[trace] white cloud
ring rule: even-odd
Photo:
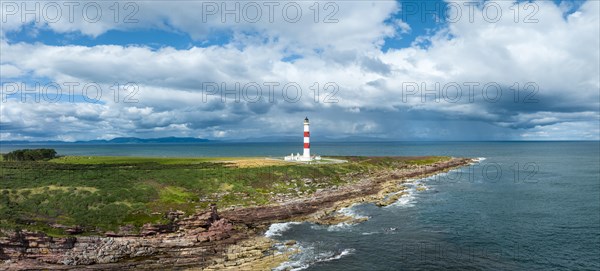
[[[16,66],[8,64],[3,64],[1,65],[0,66],[0,70],[3,77],[4,78],[17,78],[25,74],[24,73],[24,72]]]
[[[35,23],[36,28],[47,28],[60,33],[76,32],[95,37],[112,30],[129,30],[155,28],[171,31],[188,33],[195,40],[202,40],[219,31],[232,31],[237,33],[252,32],[262,36],[276,38],[294,51],[311,52],[314,48],[367,49],[382,43],[383,37],[394,35],[394,28],[382,23],[399,9],[398,3],[394,1],[334,1],[330,2],[288,1],[251,2],[247,1],[120,1],[70,2],[53,2],[11,1],[2,5],[3,20],[2,35],[7,32],[21,29],[28,24]],[[35,10],[37,15],[26,13],[24,9]],[[56,5],[61,16],[55,19]],[[96,10],[100,10],[101,15],[96,17]],[[224,10],[233,10],[237,17],[230,12]],[[258,9],[261,16],[255,16]],[[114,13],[117,8],[120,12]],[[297,16],[296,10],[300,11]]]
[[[139,84],[138,103],[115,102],[109,91],[102,99],[104,104],[71,103],[31,105],[13,102],[2,104],[2,133],[13,138],[39,136],[62,120],[61,129],[51,136],[67,134],[77,138],[103,138],[107,135],[188,135],[210,137],[246,137],[265,133],[284,134],[297,128],[295,116],[318,115],[317,120],[326,125],[320,129],[336,134],[385,135],[395,139],[411,128],[417,138],[464,133],[468,122],[484,131],[498,131],[524,138],[590,137],[582,130],[567,134],[544,127],[568,127],[585,130],[598,121],[599,93],[599,25],[598,2],[588,1],[576,12],[565,16],[563,9],[550,2],[538,1],[537,24],[515,23],[510,15],[497,22],[460,20],[426,38],[431,44],[424,48],[416,46],[382,52],[379,47],[384,38],[395,35],[394,28],[409,32],[410,27],[401,21],[389,26],[383,22],[399,8],[395,2],[379,2],[353,1],[340,3],[339,23],[333,24],[313,24],[311,16],[296,24],[270,24],[265,22],[234,26],[214,21],[198,26],[197,1],[186,1],[179,6],[162,2],[142,2],[144,16],[140,26],[173,28],[199,38],[210,33],[210,28],[239,30],[232,44],[179,50],[168,47],[155,50],[143,47],[105,46],[53,46],[2,41],[2,74],[8,78],[27,73],[60,82],[97,82],[107,91],[114,82]],[[281,86],[276,88],[275,103],[234,103],[230,97],[222,104],[220,96],[203,96],[202,82],[225,83],[231,89],[237,81],[243,85],[252,82],[301,83],[303,97],[296,103],[286,102],[281,95]],[[439,81],[442,86],[453,81],[463,86],[464,82],[497,83],[504,89],[502,100],[494,103],[483,100],[480,87],[471,103],[465,88],[460,102],[423,102],[418,94],[403,99],[402,85],[407,82],[424,83],[431,89]],[[539,102],[527,103],[514,101],[510,88],[516,81],[521,88],[527,82],[534,82],[540,88],[535,97]],[[97,35],[111,29],[125,26],[106,23],[93,26],[75,23],[73,30],[60,25],[48,26],[57,31],[81,31],[86,34]],[[340,87],[335,97],[339,103],[322,103],[328,92],[322,89],[327,82],[334,82]],[[280,61],[291,52],[300,52],[304,56],[292,62]],[[259,32],[258,37],[270,37],[266,41],[242,34],[249,29]],[[311,88],[318,81],[321,92],[317,103]],[[510,11],[511,2],[499,1],[503,11]],[[597,129],[591,132],[592,137],[599,138]],[[475,18],[481,18],[481,11],[476,9]],[[40,119],[42,115],[53,117]]]

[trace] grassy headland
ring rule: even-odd
[[[138,228],[147,223],[160,223],[166,220],[165,213],[179,209],[190,215],[199,210],[206,210],[210,203],[215,203],[221,208],[236,206],[262,206],[282,197],[308,196],[319,189],[341,186],[358,180],[354,177],[366,172],[405,167],[411,165],[424,165],[451,159],[447,157],[335,157],[339,159],[346,159],[348,163],[309,165],[257,158],[162,158],[140,157],[92,157],[68,156],[45,161],[0,161],[0,228],[40,230],[52,235],[64,235],[64,226],[79,226],[87,233],[117,230],[119,226],[128,225]]]

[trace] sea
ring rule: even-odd
[[[311,143],[311,152],[322,156],[345,155],[380,156],[421,156],[438,155],[477,158],[477,163],[447,173],[410,181],[408,194],[390,206],[380,207],[373,204],[358,204],[342,210],[346,214],[357,217],[369,217],[368,221],[358,224],[342,224],[325,226],[308,223],[280,223],[271,225],[265,235],[280,241],[296,240],[295,248],[301,251],[275,270],[558,270],[600,270],[600,141],[564,142],[512,142],[355,142]],[[0,145],[0,153],[22,148],[54,148],[61,155],[153,156],[157,157],[250,156],[280,157],[301,151],[301,145],[294,143],[208,143],[190,144],[104,144]]]

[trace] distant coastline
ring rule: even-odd
[[[283,143],[302,142],[302,136],[274,136],[256,137],[244,138],[222,139],[214,139],[190,137],[179,137],[172,136],[168,137],[149,138],[129,137],[117,137],[110,139],[80,140],[73,141],[55,140],[0,140],[0,144],[15,145],[21,145],[66,144],[64,145],[73,144],[144,144],[148,143],[152,144],[173,143],[260,143]],[[317,136],[313,138],[321,142],[397,142],[397,140],[377,137],[359,136],[331,137],[326,136],[324,137]]]
[[[182,137],[172,137],[150,138],[124,137],[118,137],[108,140],[98,140],[76,141],[58,141],[54,140],[44,141],[13,140],[9,141],[0,141],[0,144],[12,144],[16,145],[21,144],[25,145],[28,144],[34,145],[53,144],[129,144],[152,143],[194,143],[215,142],[214,140],[204,139],[205,138]]]

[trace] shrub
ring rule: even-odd
[[[30,161],[49,160],[55,158],[57,153],[54,149],[24,149],[20,150],[16,150],[3,155],[3,159],[7,161]]]

